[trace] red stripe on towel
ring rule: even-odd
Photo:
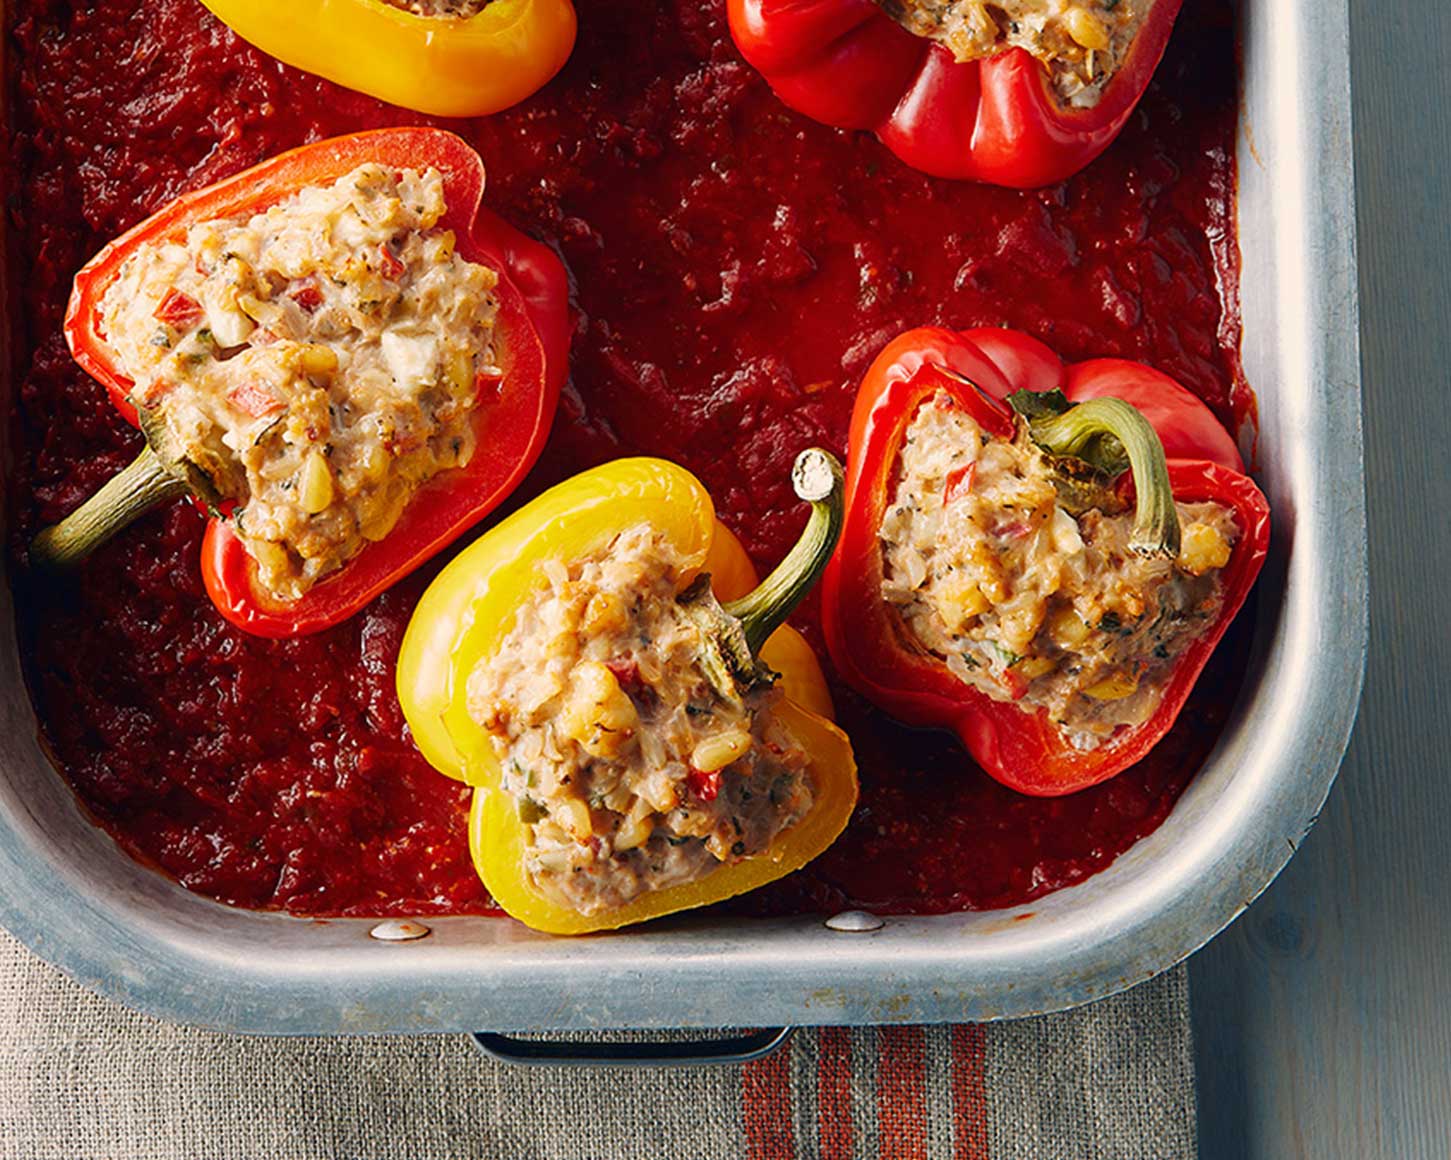
[[[954,1133],[954,1160],[990,1160],[987,1124],[987,1093],[985,1079],[985,1037],[983,1025],[978,1024],[953,1025],[951,1044],[951,1079]]]
[[[826,1027],[817,1032],[819,1066],[818,1087],[818,1141],[821,1160],[852,1160],[853,1139],[851,1097],[851,1033],[848,1028]]]
[[[747,1143],[747,1160],[788,1160],[796,1155],[792,1121],[791,1078],[791,1049],[788,1045],[764,1058],[747,1063],[742,1070],[743,1120]]]
[[[878,1093],[879,1155],[882,1160],[927,1160],[925,1093],[924,1033],[922,1027],[884,1027],[878,1030]]]

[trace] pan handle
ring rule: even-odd
[[[686,1067],[728,1064],[737,1065],[766,1057],[784,1046],[794,1034],[794,1027],[765,1029],[744,1035],[715,1039],[643,1042],[619,1041],[580,1041],[522,1039],[497,1033],[475,1032],[471,1040],[483,1054],[498,1062],[522,1066],[603,1067]]]

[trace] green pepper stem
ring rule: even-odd
[[[1141,556],[1176,558],[1180,552],[1181,530],[1162,444],[1154,428],[1134,406],[1113,397],[1099,397],[1076,405],[1059,415],[1028,418],[1029,431],[1034,441],[1052,455],[1080,457],[1096,467],[1104,468],[1105,460],[1122,459],[1102,446],[1106,436],[1118,441],[1133,476],[1136,492],[1135,518],[1129,548]]]
[[[739,621],[753,657],[768,638],[787,619],[819,579],[839,539],[844,519],[844,474],[841,465],[828,451],[813,447],[798,455],[791,476],[796,495],[813,507],[805,528],[794,547],[764,581],[748,595],[722,606],[725,612]]]
[[[30,560],[37,567],[58,570],[75,565],[96,550],[101,544],[152,508],[189,493],[188,484],[170,472],[148,445],[125,469],[112,478],[79,508],[58,524],[43,530],[31,541]]]

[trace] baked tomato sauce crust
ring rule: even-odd
[[[504,115],[461,126],[489,164],[488,204],[560,250],[577,280],[574,372],[548,449],[520,499],[587,465],[635,452],[674,458],[698,474],[761,564],[776,560],[800,528],[787,470],[796,451],[813,442],[842,451],[856,383],[877,349],[909,325],[1010,325],[1038,334],[1068,358],[1115,354],[1160,366],[1231,419],[1248,405],[1238,373],[1232,190],[1236,73],[1229,9],[1209,1],[1187,7],[1154,87],[1112,150],[1068,185],[1031,194],[933,181],[900,165],[871,136],[838,133],[786,111],[732,49],[719,0],[594,0],[581,7],[579,44],[567,69],[535,98]],[[16,567],[22,643],[44,735],[84,804],[125,847],[198,891],[232,903],[318,915],[481,911],[489,905],[468,860],[464,790],[427,767],[406,736],[392,675],[403,625],[435,565],[401,583],[348,623],[315,637],[276,642],[247,637],[221,621],[202,591],[197,558],[203,519],[181,503],[150,516],[93,557],[73,583],[35,585]],[[131,458],[137,438],[65,352],[59,326],[72,274],[103,242],[174,197],[311,138],[422,119],[284,68],[238,41],[192,0],[18,1],[7,6],[11,57],[10,236],[19,338],[11,555]],[[1095,872],[1160,822],[1215,740],[1245,651],[1243,629],[1218,656],[1169,739],[1143,764],[1099,787],[1062,800],[1019,797],[979,773],[949,737],[906,731],[838,687],[839,719],[854,739],[863,772],[862,803],[846,835],[805,871],[733,904],[736,910],[776,913],[855,906],[926,912],[1016,904]],[[814,604],[796,618],[819,645]]]

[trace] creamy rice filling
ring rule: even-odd
[[[1031,443],[990,438],[947,394],[941,393],[924,402],[908,428],[899,461],[899,480],[879,531],[884,553],[883,598],[897,611],[909,641],[942,659],[957,679],[999,701],[1015,701],[1027,709],[1043,709],[1077,747],[1092,750],[1123,726],[1142,724],[1157,708],[1177,657],[1217,619],[1223,601],[1220,574],[1239,535],[1231,510],[1214,503],[1178,504],[1183,546],[1177,559],[1148,559],[1129,551],[1133,512],[1093,508],[1074,517],[1061,506],[1047,459]]]
[[[1047,68],[1056,92],[1067,105],[1089,108],[1097,103],[1105,86],[1123,62],[1153,0],[944,0],[875,0],[890,16],[916,35],[942,43],[960,61],[983,59],[1014,47],[1023,48]]]
[[[471,673],[467,689],[470,716],[488,731],[504,771],[503,784],[528,831],[527,869],[536,886],[555,902],[586,915],[620,907],[645,894],[704,878],[719,867],[761,854],[810,811],[815,794],[806,753],[772,712],[782,693],[770,687],[737,697],[718,690],[700,663],[703,630],[677,600],[682,574],[680,558],[667,539],[643,524],[624,532],[598,552],[577,560],[551,560],[497,651]]]
[[[467,464],[475,452],[474,405],[481,389],[496,389],[499,376],[493,345],[497,274],[456,254],[454,233],[437,225],[447,209],[440,173],[366,164],[330,185],[306,188],[261,214],[196,223],[182,237],[143,245],[126,262],[102,300],[103,330],[121,368],[136,384],[133,395],[157,454],[196,466],[214,489],[213,502],[234,504],[233,525],[256,565],[262,587],[289,602],[392,530],[418,488],[440,472]]]
[[[423,17],[466,19],[479,14],[493,0],[384,0],[393,6]]]

